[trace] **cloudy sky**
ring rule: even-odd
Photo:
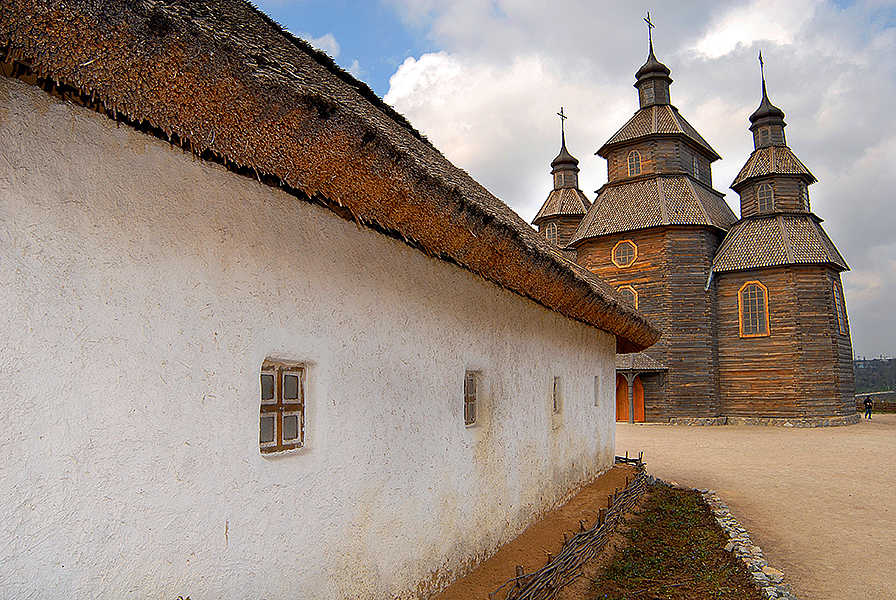
[[[713,165],[713,182],[739,216],[738,196],[728,187],[753,150],[748,118],[760,102],[759,51],[764,55],[770,100],[786,113],[788,144],[820,181],[809,188],[812,208],[852,269],[843,275],[854,349],[858,357],[896,356],[896,24],[896,0],[788,0],[607,2],[576,0],[258,0],[259,7],[292,32],[312,42],[373,89],[431,139],[443,153],[530,222],[551,189],[550,163],[559,150],[559,108],[565,108],[568,150],[581,161],[580,185],[590,199],[606,179],[606,163],[593,153],[638,110],[633,76],[647,56],[647,28],[643,18],[650,10],[656,56],[672,70],[672,102],[724,159]]]

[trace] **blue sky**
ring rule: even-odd
[[[739,198],[728,187],[753,150],[748,119],[760,102],[758,51],[764,54],[770,99],[786,113],[788,144],[820,181],[809,189],[812,208],[852,269],[843,278],[854,350],[858,356],[896,355],[896,320],[892,306],[896,293],[896,130],[896,0],[752,0],[606,3],[588,0],[388,0],[373,1],[268,0],[258,7],[292,32],[309,40],[366,83],[421,131],[451,160],[530,222],[551,189],[550,163],[559,150],[559,108],[565,107],[568,150],[580,160],[580,185],[591,200],[606,178],[606,163],[593,153],[638,109],[633,75],[647,56],[645,13],[651,11],[657,55],[672,71],[672,102],[724,159],[713,164],[713,183],[739,215]]]
[[[353,74],[366,83],[382,98],[389,90],[389,79],[408,56],[417,56],[438,49],[417,32],[413,32],[402,24],[394,8],[377,2],[344,0],[306,0],[295,2],[258,2],[259,8],[287,29],[305,39],[319,39],[331,34],[338,44],[339,52],[334,57],[333,46],[323,47],[343,68],[350,69],[356,64]]]

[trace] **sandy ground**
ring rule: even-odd
[[[695,488],[714,488],[760,547],[771,566],[782,569],[799,600],[896,599],[896,415],[880,415],[851,427],[794,429],[790,428],[734,426],[696,427],[616,424],[616,454],[643,452],[649,474]]]

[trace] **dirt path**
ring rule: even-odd
[[[532,573],[548,563],[549,555],[556,556],[562,549],[564,532],[569,537],[580,531],[582,521],[586,529],[591,528],[597,520],[599,509],[606,508],[608,496],[612,496],[615,490],[625,488],[627,478],[634,478],[635,470],[630,466],[620,465],[611,469],[592,483],[585,487],[564,505],[550,512],[515,539],[503,547],[492,557],[467,576],[457,581],[431,600],[488,600],[489,594],[494,592],[507,581],[516,576],[516,567],[521,565],[526,573]]]
[[[804,429],[736,426],[694,427],[616,424],[616,454],[643,451],[649,474],[690,487],[715,489],[762,548],[766,559],[774,566],[783,569],[799,600],[874,600],[896,598],[896,572],[892,565],[896,544],[896,415],[874,415],[873,419],[850,427]]]

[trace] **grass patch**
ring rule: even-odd
[[[597,600],[763,600],[760,592],[756,589],[742,564],[730,553],[723,551],[727,540],[709,509],[696,491],[677,490],[659,486],[649,492],[640,512],[625,523],[623,534],[627,539],[627,543],[593,583],[590,598]]]

